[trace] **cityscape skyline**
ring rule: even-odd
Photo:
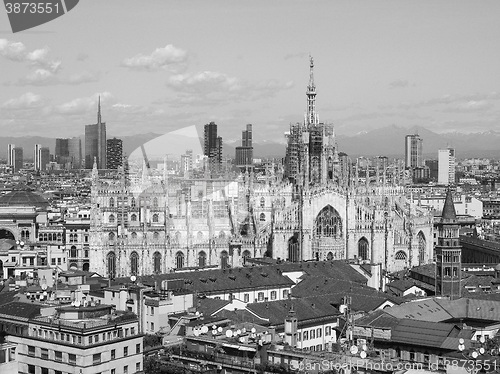
[[[253,123],[256,142],[266,139],[283,139],[289,124],[302,121],[296,107],[305,108],[304,97],[297,92],[308,84],[303,68],[310,54],[315,57],[319,99],[317,110],[321,121],[333,123],[337,134],[353,134],[395,124],[402,127],[427,126],[438,132],[456,131],[472,132],[493,130],[499,121],[497,64],[499,51],[493,45],[500,33],[495,15],[500,6],[495,2],[482,2],[480,7],[468,1],[458,4],[449,2],[412,4],[383,1],[368,5],[345,2],[288,2],[286,7],[262,2],[235,5],[217,2],[208,5],[198,2],[188,4],[155,2],[147,12],[135,1],[109,2],[109,7],[96,9],[96,2],[87,1],[67,16],[28,32],[13,35],[0,31],[0,62],[10,75],[0,83],[7,88],[0,93],[0,125],[12,129],[11,134],[19,136],[26,133],[68,137],[80,135],[82,126],[93,122],[98,99],[101,95],[109,133],[117,135],[134,135],[139,127],[148,132],[164,133],[188,126],[216,122],[228,142],[239,139],[240,128],[247,123]],[[112,33],[104,19],[129,20],[132,13],[138,28],[129,28],[127,23],[116,22]],[[146,43],[137,30],[147,23],[151,30]],[[76,30],[93,18],[84,38]],[[311,35],[306,19],[314,19],[316,34]],[[185,6],[190,7],[190,18],[174,16],[186,12]],[[173,15],[167,25],[162,15],[166,12]],[[92,43],[99,35],[105,35],[103,43]],[[63,41],[54,30],[69,35]],[[288,22],[275,21],[284,13]],[[182,29],[191,29],[191,33],[178,33]],[[224,4],[224,13],[217,5]]]

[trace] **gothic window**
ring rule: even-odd
[[[153,239],[157,240],[158,238],[159,240],[159,233],[155,231],[153,234]]]
[[[137,220],[137,215],[136,214],[132,214],[131,216],[131,220],[132,222],[136,222]]]
[[[327,260],[330,261],[334,260],[333,259],[333,254],[332,252],[328,252],[327,256]]]
[[[132,253],[130,256],[130,263],[131,275],[137,275],[139,271],[139,254],[138,256],[137,252],[132,252]]]
[[[198,266],[201,267],[205,267],[206,265],[206,253],[204,251],[200,251],[198,255]]]
[[[399,251],[395,254],[395,259],[398,260],[402,260],[406,261],[406,259],[407,257],[405,252],[401,250]]]
[[[115,221],[115,217],[112,213],[110,216],[109,214],[109,223],[113,224]]]
[[[176,261],[176,268],[179,269],[183,268],[184,266],[184,255],[181,251],[177,252],[175,257]]]
[[[360,239],[358,243],[358,257],[362,260],[367,260],[368,258],[368,243],[367,239],[363,237],[363,238]]]
[[[132,197],[131,200],[131,204],[130,204],[132,208],[135,208],[136,206],[136,202],[135,197]]]
[[[263,208],[265,207],[265,199],[263,196],[260,200],[260,207]]]
[[[156,197],[154,197],[153,202],[153,207],[156,207],[154,208],[158,207],[158,198]]]
[[[203,238],[203,234],[200,230],[197,234],[197,238],[198,240],[202,240]]]
[[[161,255],[159,252],[155,252],[153,255],[153,270],[155,274],[160,274],[161,272]]]
[[[242,255],[243,259],[243,264],[246,264],[247,259],[251,258],[251,254],[249,250],[245,250]]]
[[[293,235],[288,241],[288,260],[291,262],[296,262],[300,261],[299,251],[299,247],[298,234]]]
[[[158,223],[159,219],[158,214],[154,214],[152,218],[152,220],[154,223]]]
[[[342,221],[340,215],[330,204],[322,209],[316,218],[315,223],[315,232],[316,236],[321,237],[333,237],[337,238],[342,236]]]
[[[266,217],[264,213],[261,213],[259,218],[261,222],[264,222],[266,219]]]
[[[113,208],[115,204],[114,203],[114,199],[111,197],[109,200],[109,207]]]
[[[224,237],[225,239],[225,235],[224,231],[220,231],[219,236],[219,238],[223,239]]]
[[[229,263],[228,261],[229,259],[228,252],[224,250],[224,251],[221,252],[220,256],[221,264],[221,268],[224,269],[229,267]]]
[[[115,277],[116,273],[116,256],[114,252],[109,252],[107,256],[107,274],[110,279],[112,279]]]
[[[77,258],[78,256],[78,251],[76,247],[77,246],[72,246],[70,249],[70,258]]]
[[[178,230],[175,234],[175,237],[176,243],[180,243],[181,239],[181,234]]]
[[[112,241],[115,239],[115,234],[112,232],[110,232],[108,236],[109,240]]]
[[[426,240],[424,235],[421,230],[418,235],[418,240],[419,258],[419,262],[420,264],[424,264],[425,263],[426,245]]]
[[[133,239],[137,239],[137,233],[136,232],[132,232],[131,234],[131,238]]]

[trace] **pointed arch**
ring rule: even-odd
[[[425,263],[426,259],[426,240],[425,236],[422,231],[419,231],[418,236],[417,234],[418,240],[418,247],[419,259],[419,263],[420,265]]]
[[[299,248],[298,233],[295,233],[288,241],[288,260],[291,262],[296,262],[300,261],[300,253]]]
[[[223,250],[220,254],[221,266],[222,269],[226,269],[226,268],[230,267],[229,264],[229,256],[227,251]]]
[[[333,253],[332,252],[328,252],[327,256],[327,260],[330,261],[332,261],[334,256],[333,257]]]
[[[138,253],[134,251],[134,252],[131,253],[130,258],[130,265],[131,275],[137,275],[139,272],[139,257]]]
[[[261,222],[265,222],[266,221],[266,217],[265,213],[260,213],[259,219]]]
[[[316,237],[342,237],[342,220],[338,211],[331,206],[332,205],[327,205],[319,212],[315,220],[315,226],[314,232]]]
[[[204,251],[200,251],[198,254],[198,265],[201,269],[202,268],[206,266],[206,253]]]
[[[184,254],[180,251],[178,251],[175,256],[176,264],[176,269],[180,269],[184,267]]]
[[[153,270],[154,274],[160,274],[161,272],[161,256],[160,252],[156,251],[153,255]]]
[[[362,237],[358,242],[358,258],[362,260],[368,260],[369,258],[369,245],[368,240],[364,237]]]
[[[407,257],[406,253],[404,251],[400,250],[401,251],[396,252],[395,256],[395,260],[402,260],[406,261]]]
[[[113,197],[112,196],[109,200],[109,207],[113,208],[115,206],[115,202]]]

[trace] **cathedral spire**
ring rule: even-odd
[[[318,119],[315,108],[316,89],[314,81],[314,60],[310,55],[310,73],[309,84],[307,88],[307,108],[306,121],[305,125],[314,125],[318,123]]]
[[[99,94],[98,101],[98,107],[97,120],[97,124],[101,124],[101,105],[100,96]]]

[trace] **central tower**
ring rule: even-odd
[[[314,60],[310,55],[310,72],[309,83],[307,87],[307,93],[306,91],[307,101],[307,111],[305,120],[305,124],[308,128],[312,125],[318,125],[319,121],[315,106],[316,102],[316,89],[314,81]]]

